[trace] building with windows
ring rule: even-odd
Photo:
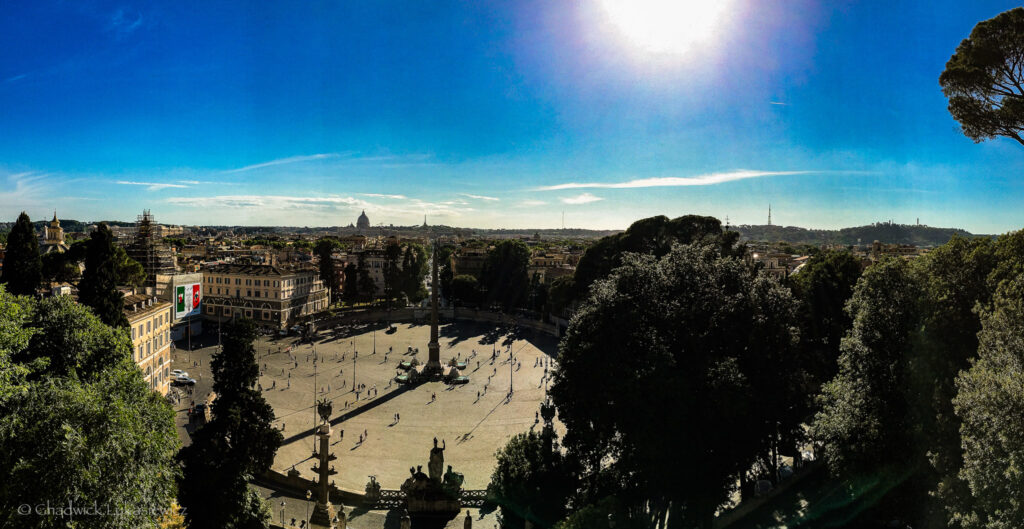
[[[39,242],[39,253],[42,255],[55,252],[62,253],[68,250],[69,248],[65,241],[65,235],[55,212],[53,218],[49,224],[44,227],[44,233],[43,237]]]
[[[170,383],[171,347],[170,331],[172,316],[171,303],[161,300],[154,296],[142,295],[132,295],[124,297],[124,313],[129,323],[133,347],[133,359],[143,373],[144,378],[150,388],[166,396]]]
[[[284,329],[304,318],[328,308],[328,293],[319,277],[317,268],[309,265],[217,264],[202,268],[203,316],[207,321],[223,321],[238,317],[249,317],[262,327]]]

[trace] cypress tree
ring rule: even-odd
[[[22,212],[8,235],[2,279],[7,285],[7,292],[18,295],[34,295],[42,280],[42,263],[39,253],[37,235],[27,214]]]
[[[127,327],[128,323],[123,311],[123,296],[117,289],[117,262],[112,233],[105,223],[101,223],[91,236],[86,253],[85,270],[79,286],[79,301],[91,308],[105,324],[117,327]]]

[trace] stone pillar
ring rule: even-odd
[[[314,469],[319,473],[319,480],[317,484],[317,501],[309,523],[333,529],[337,527],[334,523],[336,512],[329,499],[329,476],[338,473],[329,467],[329,462],[337,457],[329,453],[331,431],[330,423],[325,421],[318,429],[318,435],[320,439],[319,453],[319,467]]]
[[[430,341],[428,345],[429,356],[427,364],[428,368],[440,367],[439,348],[438,317],[438,300],[439,282],[437,245],[435,241],[433,250],[432,263],[431,313],[431,330]]]

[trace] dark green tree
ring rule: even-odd
[[[527,300],[529,284],[528,272],[530,255],[529,250],[523,242],[518,240],[503,240],[496,243],[488,253],[481,275],[481,282],[482,290],[489,304],[499,304],[505,311],[523,306]]]
[[[479,297],[478,282],[474,276],[463,274],[454,277],[451,284],[451,291],[449,295],[453,301],[471,304],[477,302]]]
[[[352,302],[358,299],[359,293],[359,278],[358,269],[356,265],[352,263],[348,263],[344,269],[344,282],[343,297],[347,302]]]
[[[516,529],[524,527],[524,522],[528,517],[535,527],[549,527],[566,516],[568,502],[575,493],[577,485],[576,469],[569,459],[558,449],[557,444],[546,444],[543,434],[531,431],[513,436],[496,454],[496,464],[487,489],[489,498],[498,504],[501,510],[501,524],[503,528]]]
[[[624,255],[629,252],[648,254],[658,257],[665,255],[670,251],[673,243],[686,244],[700,242],[710,243],[718,246],[724,255],[742,255],[744,249],[738,245],[739,236],[738,232],[724,231],[719,220],[712,217],[689,215],[670,220],[663,215],[642,219],[635,222],[624,232],[600,239],[588,248],[580,260],[574,275],[577,300],[585,297],[588,289],[593,282],[607,276],[613,269],[621,264]]]
[[[80,277],[81,273],[77,263],[68,259],[65,253],[55,252],[51,252],[42,256],[42,276],[45,281],[62,282],[74,282]]]
[[[423,282],[429,271],[429,258],[426,250],[422,245],[414,243],[408,243],[403,254],[401,273],[401,289],[410,302],[417,303],[427,297],[427,291]]]
[[[993,308],[984,313],[977,359],[969,369],[960,373],[956,381],[958,392],[953,402],[956,414],[962,421],[960,432],[963,450],[963,462],[960,476],[970,485],[965,489],[970,495],[970,501],[960,503],[952,514],[954,523],[968,529],[980,529],[1024,527],[1024,507],[1019,500],[1024,494],[1024,477],[1017,463],[1024,460],[1024,418],[1020,411],[1024,408],[1024,288],[1024,275],[1003,284],[996,297]]]
[[[319,275],[324,285],[329,289],[330,295],[330,301],[332,304],[338,300],[340,294],[341,288],[332,254],[340,245],[337,239],[325,237],[320,239],[314,248],[314,253],[317,257],[319,261]]]
[[[115,275],[117,284],[137,288],[143,285],[147,276],[145,271],[141,264],[129,256],[123,248],[119,246],[114,246]]]
[[[882,473],[894,469],[898,472],[920,465],[923,455],[915,449],[920,430],[915,423],[906,392],[911,379],[908,358],[921,321],[922,288],[904,260],[888,259],[867,269],[855,289],[847,308],[854,324],[841,345],[838,375],[824,386],[821,398],[821,410],[815,417],[812,427],[813,437],[825,446],[825,457],[831,471],[842,478]]]
[[[596,503],[603,495],[613,494],[633,516],[652,526],[667,518],[686,527],[709,527],[719,506],[734,488],[737,476],[749,469],[793,424],[782,423],[785,409],[772,409],[758,401],[795,375],[790,362],[778,362],[796,343],[795,301],[787,289],[770,279],[757,276],[741,259],[722,255],[720,246],[708,244],[677,246],[659,260],[652,255],[627,255],[608,278],[594,283],[589,297],[578,309],[560,346],[559,363],[551,393],[567,432],[564,442],[571,456],[584,464],[585,503]],[[789,407],[785,394],[770,398],[771,406]]]
[[[250,319],[242,318],[225,325],[222,351],[214,355],[210,365],[214,376],[214,389],[218,396],[213,407],[214,419],[196,432],[191,445],[183,449],[179,456],[183,464],[184,474],[179,486],[179,501],[185,509],[187,522],[192,529],[230,527],[267,527],[269,523],[269,509],[247,486],[248,479],[269,469],[277,450],[283,442],[282,433],[272,426],[275,414],[255,386],[259,372],[253,344],[257,336],[256,327]]]
[[[998,263],[996,253],[997,245],[989,238],[968,239],[954,236],[950,241],[914,261],[914,268],[924,285],[922,338],[918,341],[910,358],[913,368],[909,394],[919,416],[918,422],[928,442],[924,447],[933,467],[933,472],[924,473],[935,496],[951,512],[960,509],[957,500],[969,498],[966,482],[959,477],[962,467],[961,422],[954,413],[952,400],[956,393],[955,378],[960,371],[968,368],[978,349],[978,334],[982,328],[977,308],[990,306],[992,289],[988,280]],[[936,504],[935,512],[941,513],[942,509]]]
[[[85,271],[79,286],[79,301],[92,309],[104,323],[117,327],[127,327],[128,323],[123,311],[123,296],[117,289],[117,271],[119,262],[114,248],[112,234],[105,223],[101,223],[91,235],[85,259]]]
[[[11,508],[0,511],[0,527],[41,528],[72,526],[96,528],[155,527],[163,510],[171,507],[177,470],[174,459],[178,444],[173,410],[159,394],[151,391],[131,358],[131,342],[125,331],[108,327],[86,308],[64,297],[35,302],[15,301],[0,289],[0,505],[43,504],[67,506],[70,500],[77,507],[117,508],[118,516],[66,517],[34,513],[26,515]]]
[[[396,299],[401,292],[402,272],[400,265],[400,260],[402,256],[402,248],[397,242],[386,245],[384,250],[385,258],[383,274],[384,284],[384,299],[389,309],[393,300]]]
[[[2,281],[6,283],[8,292],[15,295],[35,295],[42,279],[42,263],[39,252],[37,235],[27,214],[22,211],[8,235],[4,263]]]
[[[362,299],[368,301],[372,301],[376,298],[377,286],[375,280],[371,277],[367,262],[366,263],[365,253],[359,253],[357,260],[357,266],[356,273],[358,285],[358,292]]]
[[[841,339],[851,326],[851,319],[844,309],[861,274],[859,260],[847,251],[827,250],[812,256],[801,270],[790,278],[794,294],[801,302],[801,348],[807,362],[808,371],[812,374],[814,387],[809,388],[809,394],[817,394],[820,385],[832,379],[836,373]]]
[[[1021,135],[1024,130],[1024,75],[1020,63],[1024,50],[1024,8],[1017,7],[977,24],[968,38],[962,41],[938,80],[949,102],[948,111],[960,123],[964,134],[976,142],[1000,136],[1010,138],[1024,145],[1024,139]]]

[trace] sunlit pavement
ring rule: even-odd
[[[332,420],[352,411],[352,416],[335,425],[331,446],[338,458],[333,464],[339,473],[332,478],[338,486],[361,492],[371,475],[375,475],[385,489],[397,489],[408,476],[410,466],[426,465],[433,437],[446,441],[445,463],[465,475],[464,488],[485,489],[494,466],[494,453],[515,433],[541,428],[535,421],[545,391],[543,362],[550,362],[556,351],[556,338],[528,330],[508,341],[508,329],[497,329],[491,324],[459,323],[440,326],[441,362],[457,355],[465,361],[475,349],[478,355],[468,360],[469,384],[451,387],[440,382],[427,383],[406,391],[391,382],[399,362],[413,358],[407,347],[419,348],[418,360],[426,361],[429,325],[398,324],[396,333],[384,333],[384,326],[341,329],[339,333],[322,331],[315,343],[296,343],[296,339],[261,337],[257,343],[260,367],[266,367],[260,381],[266,400],[273,406],[286,439],[275,460],[274,468],[284,473],[293,466],[306,478],[313,478],[311,455],[314,439],[307,434],[314,421],[314,400],[326,397],[333,402]],[[204,347],[192,351],[176,350],[174,368],[183,369],[198,379],[194,391],[196,403],[210,390],[209,357],[216,345],[216,328],[207,328]],[[361,390],[358,402],[352,388],[354,383],[377,389],[376,397]],[[509,367],[510,350],[520,367]],[[184,399],[178,408],[187,410],[190,401]],[[180,412],[178,424],[185,424],[185,412]],[[492,349],[499,352],[497,360],[491,363]],[[507,400],[511,376],[513,396]],[[187,434],[183,428],[179,431],[187,443]],[[313,363],[314,348],[318,362]]]

